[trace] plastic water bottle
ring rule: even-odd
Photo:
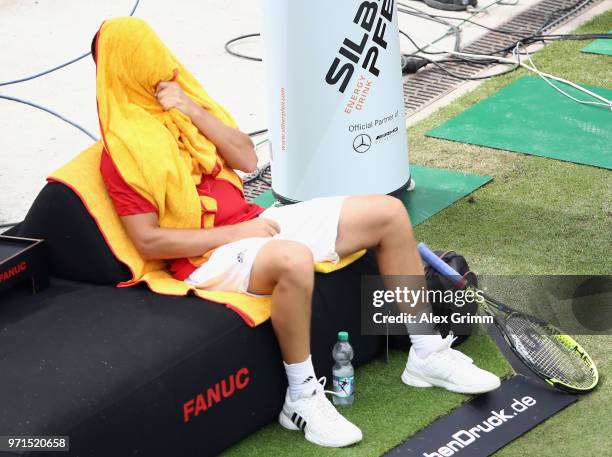
[[[338,340],[333,348],[332,356],[335,362],[333,366],[333,391],[337,394],[333,396],[333,403],[336,405],[351,405],[354,400],[354,369],[351,363],[353,356],[353,349],[348,340],[348,332],[342,331],[338,333]]]

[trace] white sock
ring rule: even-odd
[[[431,335],[410,335],[411,344],[415,351],[418,357],[422,359],[428,357],[432,353],[436,351],[441,345],[442,339],[441,335],[439,333]]]
[[[420,318],[423,313],[431,313],[432,311],[431,307],[427,307],[426,309],[421,311],[417,316],[416,323],[405,323],[411,342],[411,344],[419,358],[425,358],[437,350],[440,346],[443,338],[435,328],[434,324],[426,323],[419,323]]]
[[[295,401],[301,397],[302,393],[307,390],[314,391],[316,387],[317,382],[312,362],[311,355],[309,355],[305,361],[293,364],[288,364],[283,362],[287,375],[289,386],[289,394],[292,401]]]

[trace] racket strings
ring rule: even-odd
[[[579,388],[589,388],[593,381],[593,374],[591,369],[572,348],[567,345],[550,330],[547,326],[541,325],[522,316],[510,316],[504,323],[509,336],[518,352],[541,373],[550,378],[555,379],[567,385]]]

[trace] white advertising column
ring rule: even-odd
[[[273,193],[283,202],[303,201],[317,197],[336,195],[388,194],[403,190],[410,182],[396,6],[394,0],[262,0],[264,22],[262,31],[267,81]]]

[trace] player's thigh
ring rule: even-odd
[[[406,224],[410,230],[409,219],[403,203],[397,198],[385,195],[369,195],[365,196],[354,196],[346,198],[340,214],[336,244],[336,252],[342,257],[362,249],[374,247],[379,244],[387,228],[392,224]]]
[[[250,293],[259,294],[271,294],[275,286],[283,275],[290,274],[294,275],[298,279],[310,280],[310,276],[314,275],[314,263],[311,250],[305,245],[296,241],[282,240],[271,240],[261,248],[256,257],[251,270],[248,289]]]

